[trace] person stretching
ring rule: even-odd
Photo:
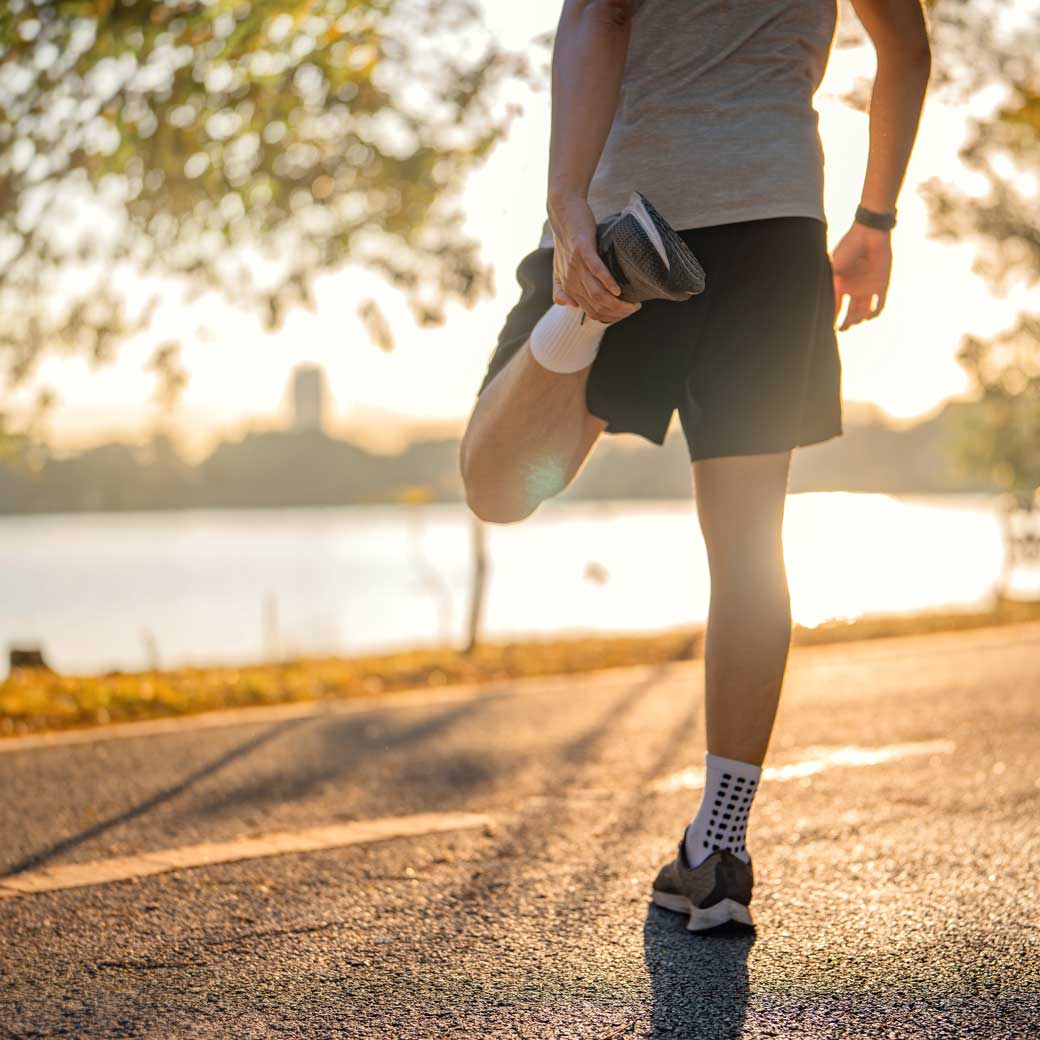
[[[519,522],[571,483],[602,433],[631,432],[660,445],[676,410],[687,442],[711,581],[705,652],[707,778],[701,800],[679,841],[678,852],[652,883],[653,901],[689,916],[689,928],[699,930],[732,920],[749,924],[753,873],[745,833],[774,722],[789,651],[791,618],[781,527],[792,449],[842,435],[841,370],[836,333],[877,317],[886,304],[896,203],[914,141],[931,68],[927,24],[918,0],[852,0],[878,54],[869,118],[869,152],[859,206],[831,256],[823,202],[824,160],[813,97],[828,65],[837,16],[835,0],[565,0],[553,50],[547,214],[540,242],[517,266],[520,297],[505,319],[461,443],[459,461],[469,508],[486,522]],[[641,198],[676,232],[703,270],[705,287],[679,299],[631,294],[618,280],[624,265],[600,244],[604,223]]]

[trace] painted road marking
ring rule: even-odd
[[[384,818],[318,827],[292,832],[278,832],[256,837],[206,843],[90,862],[59,865],[0,878],[0,899],[133,879],[171,871],[295,853],[319,851],[398,838],[492,826],[492,817],[470,813],[427,813],[400,817]]]
[[[908,757],[952,753],[956,747],[953,741],[939,740],[901,743],[872,748],[846,746],[833,748],[817,747],[806,749],[802,757],[794,762],[776,766],[765,766],[762,780],[783,781],[805,778],[832,768],[855,767],[877,765]],[[668,793],[682,790],[699,789],[705,785],[705,769],[689,768],[670,775],[650,785],[650,789],[657,793]]]

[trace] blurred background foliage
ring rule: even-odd
[[[979,406],[966,415],[956,443],[958,456],[966,472],[985,474],[1004,492],[1012,497],[1016,508],[1029,511],[1036,507],[1037,490],[1040,486],[1040,315],[1022,315],[1014,327],[987,341],[974,336],[966,336],[958,356],[980,391]]]
[[[70,0],[13,0],[0,10],[0,365],[12,385],[27,377],[43,351],[75,350],[103,362],[134,332],[147,328],[156,299],[140,292],[128,295],[120,276],[173,276],[194,296],[215,289],[233,304],[261,311],[269,328],[276,328],[290,306],[310,303],[314,276],[352,261],[379,271],[403,291],[420,325],[440,322],[448,298],[471,302],[491,288],[478,243],[460,232],[463,215],[455,197],[466,175],[494,147],[515,112],[495,102],[500,81],[531,74],[525,57],[502,50],[482,25],[479,7],[468,0]],[[154,366],[173,394],[182,380],[173,343],[160,345]],[[359,313],[379,346],[388,350],[386,325],[372,300]]]
[[[982,114],[967,117],[967,134],[958,156],[976,176],[976,187],[970,192],[952,184],[946,171],[937,171],[921,188],[930,213],[930,234],[952,243],[970,241],[978,245],[972,268],[1002,293],[1015,279],[1031,286],[1040,281],[1040,62],[1040,11],[1034,2],[1000,0],[992,5],[962,0],[938,0],[929,7],[937,60],[933,88],[941,88],[948,100],[978,112],[977,100],[992,93],[995,102]],[[1040,486],[1040,313],[1019,313],[1008,327],[988,340],[966,332],[957,357],[975,385],[980,406],[967,414],[954,447],[960,470],[992,480],[1007,493],[1009,509],[1032,513],[1038,507],[1037,490]],[[943,300],[939,306],[956,306],[956,300]]]

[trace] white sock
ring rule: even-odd
[[[531,352],[537,362],[548,370],[559,373],[573,373],[589,367],[595,358],[603,336],[610,323],[602,323],[586,315],[580,308],[566,306],[554,303],[533,328],[530,338]]]
[[[715,851],[728,849],[745,862],[751,862],[745,846],[747,819],[762,770],[760,766],[706,753],[706,780],[699,809],[688,829],[685,836],[686,853],[691,865],[696,867]]]

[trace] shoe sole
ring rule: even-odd
[[[687,914],[689,918],[687,930],[697,932],[707,930],[731,922],[754,928],[754,923],[748,907],[732,899],[724,899],[707,908],[699,908],[693,905],[687,897],[681,895],[659,892],[655,890],[652,894],[652,901],[657,906],[673,912]]]
[[[641,226],[665,265],[666,270],[670,270],[670,264],[666,248],[659,230],[653,219],[645,207],[642,199],[637,192],[633,192],[622,212],[632,215]]]

